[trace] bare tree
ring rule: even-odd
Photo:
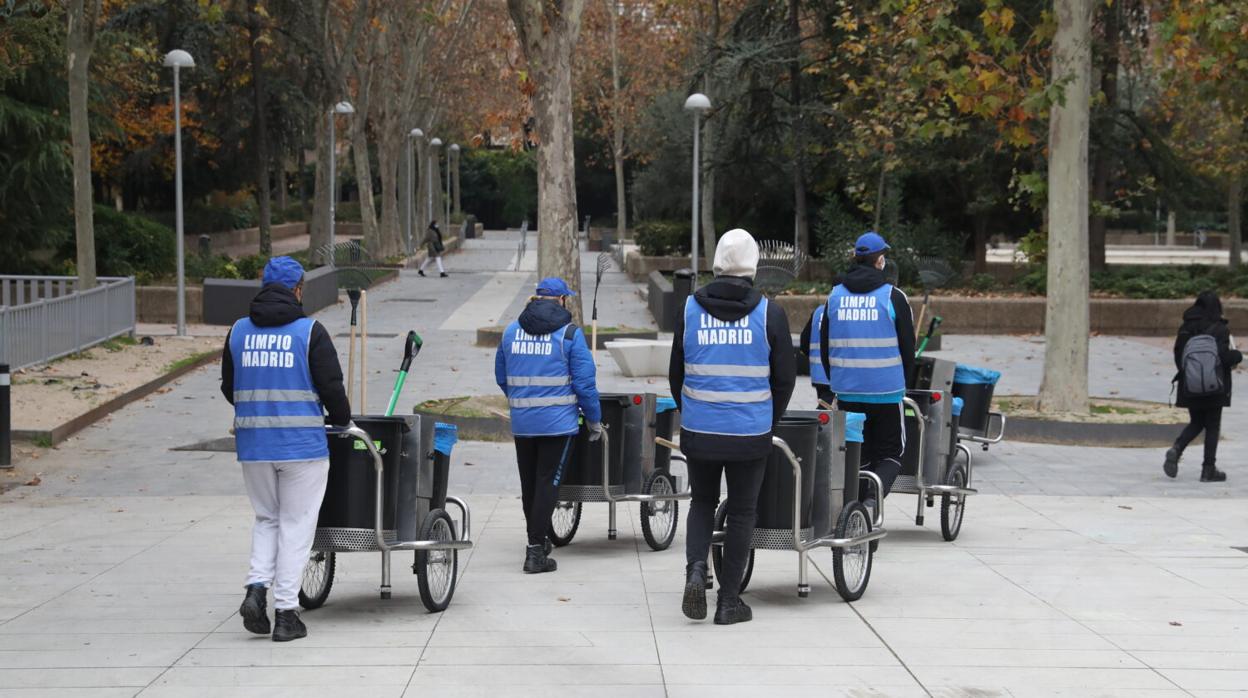
[[[579,290],[581,281],[579,248],[577,237],[577,215],[573,132],[572,53],[578,38],[585,0],[507,0],[508,9],[516,29],[534,88],[532,100],[537,134],[540,141],[537,154],[538,194],[538,276],[562,276],[574,290]],[[578,299],[571,307],[575,323],[581,323],[581,304]]]
[[[68,8],[67,65],[70,105],[70,116],[73,169],[74,213],[77,256],[78,286],[81,291],[96,286],[96,259],[94,239],[91,146],[88,105],[89,91],[89,65],[94,45],[97,26],[101,11],[101,0],[70,0]]]
[[[262,47],[262,20],[258,5],[252,5],[247,9],[248,37],[250,48],[254,120],[253,125],[255,152],[255,181],[259,220],[259,254],[266,256],[272,255],[271,207],[269,137],[267,126],[265,80]]]
[[[1092,0],[1054,0],[1057,29],[1053,41],[1053,80],[1064,85],[1062,97],[1051,107],[1048,146],[1048,260],[1046,314],[1046,343],[1044,375],[1038,399],[1042,412],[1086,412],[1088,408],[1089,270],[1088,254],[1089,222],[1089,170],[1088,153],[1091,70],[1091,30]]]

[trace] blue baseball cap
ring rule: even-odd
[[[857,239],[854,250],[857,256],[864,256],[878,253],[891,249],[882,236],[873,231],[868,231]]]
[[[563,279],[556,277],[549,277],[540,281],[537,286],[536,295],[547,297],[574,296],[578,294],[570,288]]]
[[[304,269],[299,262],[288,256],[278,256],[270,259],[265,266],[262,279],[262,285],[279,284],[289,289],[295,288],[304,276]]]

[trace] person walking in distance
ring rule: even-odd
[[[718,241],[713,264],[715,279],[689,297],[676,324],[669,369],[669,386],[681,412],[681,449],[687,458],[692,499],[687,521],[686,574],[682,611],[689,619],[704,619],[707,614],[706,592],[707,566],[722,476],[727,480],[727,520],[722,569],[714,622],[722,625],[751,621],[752,610],[739,596],[748,558],[758,498],[772,446],[772,429],[788,406],[796,380],[795,358],[786,314],[752,286],[759,259],[759,245],[747,231],[735,228]]]
[[[867,232],[856,240],[852,266],[833,289],[824,307],[824,320],[819,339],[821,360],[829,379],[830,390],[836,395],[838,410],[865,414],[862,451],[863,468],[875,472],[883,485],[881,496],[886,496],[901,471],[905,440],[903,400],[909,379],[914,374],[915,334],[911,307],[905,293],[885,281],[886,252],[890,249],[883,237],[874,232]],[[861,496],[874,515],[875,505],[868,490]]]
[[[1192,306],[1186,310],[1174,344],[1174,359],[1178,371],[1172,382],[1177,383],[1177,406],[1188,408],[1189,422],[1166,453],[1163,468],[1167,477],[1176,478],[1180,458],[1188,445],[1203,431],[1205,439],[1200,482],[1224,482],[1227,475],[1216,468],[1216,456],[1223,408],[1231,406],[1232,371],[1243,359],[1242,353],[1234,348],[1227,320],[1223,317],[1221,301],[1214,291],[1206,291],[1199,294]]]
[[[426,268],[430,261],[435,261],[441,279],[448,276],[443,266],[442,257],[444,250],[444,244],[441,232],[436,221],[431,221],[427,229],[424,242],[427,250],[427,257],[418,269],[418,275],[424,278]]]
[[[543,278],[522,314],[505,329],[495,360],[496,382],[508,399],[526,521],[527,543],[523,572],[530,573],[555,572],[558,563],[549,557],[548,531],[557,501],[559,484],[571,455],[582,413],[593,443],[602,438],[601,407],[596,382],[596,367],[583,332],[573,322],[566,305],[574,293],[561,278]]]
[[[274,257],[264,269],[261,291],[253,299],[248,317],[238,320],[228,333],[222,358],[221,392],[235,409],[234,427],[237,457],[242,467],[245,486],[254,511],[250,567],[244,600],[239,610],[245,629],[258,634],[271,633],[266,607],[268,587],[273,589],[275,613],[271,634],[274,641],[287,641],[304,637],[308,633],[298,614],[298,591],[311,548],[328,475],[329,457],[325,423],[346,427],[350,422],[351,412],[336,351],[325,326],[305,316],[302,305],[304,269],[290,257]]]

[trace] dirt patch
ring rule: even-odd
[[[1093,399],[1090,403],[1091,410],[1090,414],[1072,413],[1051,414],[1039,412],[1036,408],[1037,398],[1033,396],[999,396],[994,399],[994,408],[1010,417],[1037,419],[1096,424],[1170,424],[1187,422],[1187,410],[1171,407],[1162,403],[1115,399]]]
[[[509,417],[509,410],[506,397],[501,395],[495,396],[470,396],[440,399],[426,401],[416,406],[417,410],[438,414],[459,417],[480,418]]]
[[[152,345],[144,345],[128,338],[119,338],[45,365],[30,367],[12,375],[12,400],[13,428],[17,430],[48,431],[112,399],[192,362],[209,352],[220,353],[223,342],[222,336],[188,338],[154,337]]]

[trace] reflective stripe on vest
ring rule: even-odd
[[[578,400],[571,384],[569,357],[566,347],[568,324],[547,335],[535,336],[527,333],[514,321],[505,330],[500,348],[504,357],[511,430],[514,436],[556,436],[576,433],[579,427]]]
[[[236,322],[231,331],[230,350],[234,367],[235,437],[238,460],[245,462],[320,460],[328,457],[327,439],[324,427],[324,413],[312,380],[308,358],[309,340],[314,321],[308,318],[301,318],[280,327],[258,327],[247,317]]]
[[[904,374],[891,307],[892,285],[885,284],[870,292],[859,294],[851,292],[842,285],[835,286],[824,309],[828,320],[830,387],[834,393],[873,395],[896,393],[905,389]]]
[[[827,386],[829,382],[828,377],[822,362],[821,346],[822,326],[825,308],[821,305],[815,309],[812,318],[809,344],[807,348],[809,364],[809,373],[812,385],[821,386]]]
[[[771,430],[772,412],[772,396],[770,388],[770,352],[766,326],[768,302],[765,298],[745,317],[731,322],[716,319],[691,296],[686,300],[684,335],[685,377],[682,392],[681,426],[691,432],[740,436],[768,434]]]

